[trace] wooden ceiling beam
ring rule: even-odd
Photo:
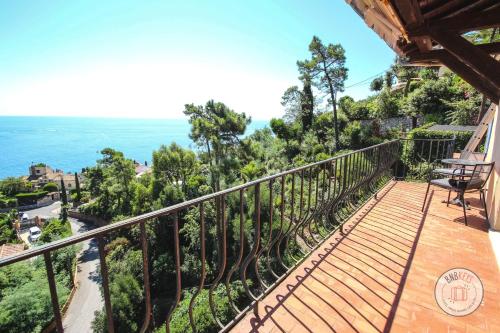
[[[457,7],[467,1],[468,0],[449,0],[440,6],[434,9],[430,10],[423,14],[425,20],[431,19],[437,16],[439,16]]]
[[[465,64],[470,67],[487,80],[491,82],[496,88],[500,90],[500,63],[478,47],[472,44],[460,36],[448,31],[443,30],[431,29],[430,32],[430,36],[444,48],[459,59]]]
[[[424,36],[428,36],[430,30],[435,29],[456,31],[457,32],[462,33],[470,31],[496,27],[500,26],[500,7],[495,7],[485,11],[479,12],[461,14],[453,17],[439,20],[434,20],[427,24],[415,25],[412,27],[408,27],[408,34],[410,38],[414,38]]]
[[[401,17],[403,22],[405,22],[405,29],[410,26],[422,26],[424,23],[424,19],[421,13],[419,3],[415,0],[393,0],[392,4],[398,11]],[[418,36],[409,36],[417,45],[421,52],[429,52],[432,48],[432,40],[428,36],[424,35]]]
[[[429,52],[425,53],[418,52],[417,50],[407,53],[406,56],[412,61],[435,61],[439,60],[439,56],[447,51],[443,49],[433,50]],[[500,54],[500,42],[491,42],[493,43],[479,44],[474,46],[478,48],[487,53],[491,55],[495,55]]]
[[[444,65],[457,74],[474,87],[479,91],[485,95],[492,101],[500,101],[500,89],[499,89],[487,81],[483,79],[483,77],[469,67],[464,64],[461,60],[454,55],[446,51],[439,55],[439,59]]]

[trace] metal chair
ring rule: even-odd
[[[450,178],[432,179],[432,173],[436,174],[437,172],[430,173],[427,189],[422,207],[423,212],[426,203],[429,190],[431,185],[437,186],[448,190],[448,206],[451,191],[457,192],[459,198],[464,212],[465,225],[467,225],[466,206],[464,195],[467,192],[479,191],[480,195],[480,199],[484,207],[487,221],[489,222],[487,209],[485,200],[484,187],[493,169],[495,161],[490,163],[483,163],[475,165],[471,172],[472,173],[463,173],[463,169],[455,169],[452,173]],[[451,175],[448,173],[443,173],[440,175]]]

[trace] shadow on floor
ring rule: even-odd
[[[395,186],[384,192],[375,203],[371,204],[346,225],[344,234],[337,233],[329,239],[303,264],[297,269],[260,303],[245,325],[236,326],[235,331],[267,332],[271,331],[344,332],[386,332],[390,331],[418,242],[434,193],[430,193],[430,199],[422,213],[418,204],[423,201],[423,193],[407,193]],[[471,226],[476,217],[470,216]]]

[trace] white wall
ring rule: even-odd
[[[488,148],[486,159],[488,161],[495,161],[495,167],[489,180],[487,187],[486,198],[486,202],[489,218],[490,225],[492,229],[500,231],[500,114],[499,107],[497,106],[492,128],[489,147]]]

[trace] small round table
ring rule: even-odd
[[[441,162],[445,164],[457,165],[461,167],[457,168],[458,169],[462,169],[461,173],[455,175],[458,176],[464,176],[464,174],[463,169],[464,171],[466,166],[472,166],[488,164],[488,162],[471,160],[465,159],[459,159],[450,158],[446,159],[442,159]],[[464,204],[464,202],[463,204],[458,196],[451,201],[452,203],[460,206]],[[470,209],[469,205],[465,202],[466,209]]]
[[[445,164],[449,164],[460,165],[464,167],[467,166],[472,166],[488,164],[490,162],[481,161],[477,161],[465,159],[458,159],[450,158],[448,159],[442,159],[441,162]]]

